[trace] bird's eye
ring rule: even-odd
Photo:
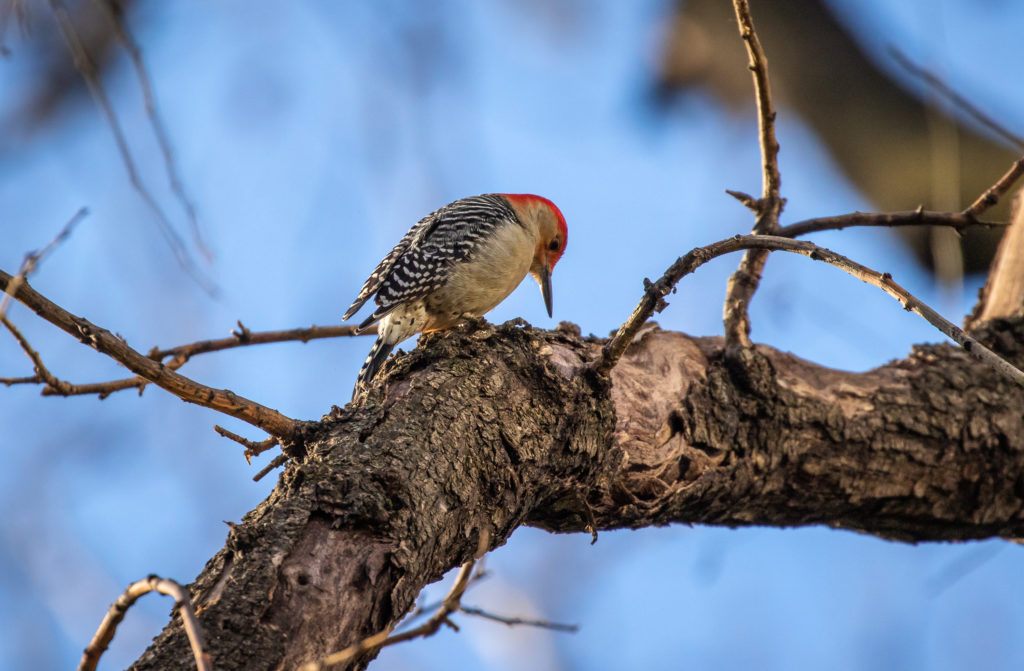
[[[557,251],[560,247],[560,243],[558,239],[556,238],[557,239],[552,239],[550,243],[549,244],[549,250],[553,251]]]

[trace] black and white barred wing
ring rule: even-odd
[[[481,240],[485,239],[500,222],[517,220],[506,200],[499,195],[482,195],[458,200],[430,214],[414,226],[385,258],[367,280],[355,301],[343,319],[349,319],[374,293],[378,309],[359,326],[364,327],[376,321],[401,304],[410,302],[427,295],[443,285],[449,278],[455,265],[472,255]]]
[[[389,275],[397,260],[426,235],[435,223],[438,212],[434,212],[421,220],[408,231],[394,248],[389,252],[365,281],[356,299],[343,316],[342,321],[350,319],[381,287]]]

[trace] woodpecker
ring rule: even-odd
[[[378,337],[358,375],[352,400],[365,390],[395,346],[415,334],[453,327],[468,317],[481,317],[505,299],[529,273],[539,284],[549,318],[552,314],[551,272],[566,248],[567,226],[561,211],[547,198],[530,194],[487,194],[459,199],[431,213],[414,225],[369,276],[342,321],[350,319],[373,295],[377,308],[357,328],[357,333],[378,322]]]

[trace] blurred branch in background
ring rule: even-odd
[[[89,91],[109,125],[133,187],[151,211],[161,233],[170,247],[180,267],[211,297],[216,297],[219,291],[215,283],[197,266],[188,249],[169,217],[147,186],[143,183],[115,109],[103,85],[100,71],[80,37],[71,14],[60,0],[49,0],[51,9],[77,69],[88,86]],[[151,99],[151,95],[146,95],[147,111],[154,129],[163,129],[155,115],[156,108]],[[164,145],[165,140],[158,131],[157,136],[161,138],[161,145],[165,150],[165,160],[170,161],[169,146]],[[167,164],[172,183],[181,187],[174,176],[175,172],[172,164]],[[113,10],[107,11],[112,26],[120,25]],[[148,94],[148,78],[140,76],[144,92]],[[185,199],[186,209],[194,216],[190,203]],[[197,243],[201,244],[196,224],[195,231]],[[121,34],[126,34],[122,27]]]
[[[152,83],[142,58],[141,50],[125,23],[123,9],[117,4],[117,0],[93,0],[94,6],[106,16],[111,29],[130,58],[142,92],[147,116],[161,150],[171,189],[187,215],[194,243],[208,262],[213,260],[213,252],[204,244],[194,203],[187,194],[178,171],[173,151],[166,128],[159,113]]]
[[[942,110],[932,110],[876,64],[823,0],[792,0],[760,3],[757,8],[757,30],[771,57],[773,95],[778,107],[801,118],[816,133],[848,178],[879,211],[897,210],[918,204],[929,210],[948,210],[945,204],[935,202],[932,165],[938,160],[927,116],[932,113],[947,119],[957,138],[958,209],[988,186],[986,173],[990,166],[1013,162],[1013,153],[991,138]],[[658,100],[667,101],[678,93],[695,89],[708,90],[726,107],[737,111],[750,109],[749,80],[743,64],[743,51],[735,42],[735,23],[729,4],[718,0],[688,0],[679,3],[670,25],[657,84]],[[987,270],[999,237],[999,231],[972,230],[963,237],[964,268],[969,273]],[[929,229],[906,229],[900,234],[923,264],[932,267]],[[1002,206],[995,218],[1007,219],[1009,210]]]
[[[17,292],[18,287],[36,270],[41,261],[68,238],[77,224],[88,215],[87,207],[81,207],[51,241],[40,250],[27,253],[19,270],[5,291],[0,299],[0,318],[5,315],[13,295]]]

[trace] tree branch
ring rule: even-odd
[[[965,328],[974,328],[990,320],[1018,316],[1024,312],[1024,202],[1019,195],[1013,211],[1013,223],[1001,241],[995,257],[986,283],[979,293],[979,301],[965,321]]]
[[[213,259],[213,254],[207,247],[202,238],[195,206],[188,196],[178,173],[174,154],[168,134],[159,112],[152,83],[142,58],[141,49],[125,26],[119,11],[116,11],[112,0],[93,0],[93,4],[105,15],[112,30],[129,56],[136,74],[142,94],[147,116],[161,150],[171,189],[181,204],[188,218],[194,243],[208,261]]]
[[[563,331],[543,332],[512,324],[456,329],[424,336],[417,350],[397,357],[361,406],[334,410],[308,444],[302,463],[290,463],[270,497],[231,530],[226,544],[197,579],[193,591],[218,669],[292,669],[392,628],[413,606],[422,587],[478,554],[481,535],[493,549],[523,524],[561,532],[583,532],[593,521],[600,530],[675,523],[786,526],[823,524],[908,541],[1024,536],[1024,391],[948,345],[918,347],[910,357],[861,375],[829,370],[759,345],[752,353],[761,364],[739,371],[728,363],[721,338],[696,339],[651,327],[605,378],[586,374],[587,363],[605,343]],[[179,624],[172,623],[133,668],[172,669],[190,654]],[[1024,321],[994,323],[984,337],[1018,364],[1024,357]],[[364,655],[349,668],[363,668],[370,658]]]
[[[749,235],[730,238],[693,250],[675,261],[656,283],[645,282],[645,294],[630,316],[603,350],[592,366],[598,374],[605,374],[613,367],[634,339],[639,329],[656,311],[660,312],[667,305],[664,300],[681,278],[693,272],[700,266],[721,255],[741,250],[775,250],[795,253],[830,264],[867,283],[878,287],[901,303],[906,310],[915,312],[964,348],[967,352],[1007,378],[1024,385],[1024,373],[985,347],[893,281],[891,274],[877,272],[836,253],[808,242],[767,235]]]
[[[505,616],[488,612],[480,608],[460,605],[459,612],[480,617],[504,624],[511,627],[521,625],[572,633],[576,633],[579,629],[578,625],[553,622],[543,619],[516,617],[518,616]]]
[[[83,78],[91,95],[110,127],[133,187],[153,214],[158,228],[170,247],[179,265],[208,295],[216,296],[219,291],[211,279],[196,265],[185,244],[163,209],[141,179],[129,149],[127,141],[112,104],[104,88],[95,64],[83,45],[72,20],[61,0],[49,0],[50,6],[62,35],[71,53],[75,67]]]
[[[461,599],[470,581],[475,561],[470,561],[463,564],[450,591],[438,609],[426,622],[414,628],[391,636],[391,628],[386,629],[356,644],[336,653],[327,656],[318,662],[312,662],[301,667],[300,671],[321,671],[328,667],[345,663],[366,652],[377,651],[387,646],[422,637],[429,637],[436,633],[443,624],[458,629],[448,618],[451,614],[461,609]]]
[[[921,225],[950,227],[960,232],[973,227],[1006,227],[1008,223],[998,222],[980,221],[970,214],[927,211],[920,209],[911,211],[888,213],[869,213],[855,212],[847,214],[827,217],[820,217],[801,221],[780,227],[776,233],[779,237],[796,238],[821,231],[842,230],[849,227],[872,226],[895,227]]]
[[[82,206],[72,217],[51,241],[40,250],[26,254],[21,267],[0,300],[0,316],[5,315],[10,303],[13,294],[21,284],[25,280],[34,272],[43,259],[47,256],[68,238],[74,229],[88,214],[88,209]]]
[[[206,353],[253,345],[297,341],[305,343],[317,339],[352,336],[376,333],[376,325],[356,334],[354,326],[312,326],[305,328],[258,332],[252,332],[242,326],[239,332],[232,331],[232,336],[226,338],[199,341],[166,349],[153,348],[146,356],[156,362],[171,358],[164,366],[171,371],[177,371],[194,356]],[[102,399],[114,393],[128,389],[138,389],[140,394],[151,381],[141,375],[103,382],[77,384],[65,383],[61,386],[48,385],[41,393],[45,396],[97,395]],[[32,378],[24,378],[28,381],[43,382]]]
[[[979,216],[996,205],[1001,199],[1024,174],[1024,156],[1013,163],[1004,175],[975,200],[969,207],[964,210],[963,215],[970,217],[975,217]]]
[[[204,406],[237,418],[260,428],[284,442],[296,440],[306,423],[289,418],[278,412],[227,390],[217,390],[198,383],[141,354],[108,331],[68,312],[38,293],[25,281],[15,291],[8,291],[14,278],[0,269],[0,288],[31,309],[38,315],[98,351],[114,359],[133,372],[188,402]]]
[[[754,206],[755,215],[754,234],[775,234],[779,227],[779,218],[785,203],[780,194],[781,177],[778,166],[779,145],[775,135],[775,112],[772,101],[766,57],[755,29],[747,0],[733,0],[733,5],[741,36],[746,47],[753,80],[759,123],[758,130],[762,169],[762,197],[747,206]],[[751,347],[748,309],[749,303],[757,289],[768,254],[767,250],[750,250],[744,256],[739,267],[728,280],[723,315],[726,338],[729,351]]]
[[[1016,151],[1024,151],[1024,139],[1014,134],[961,95],[932,73],[923,67],[915,63],[895,46],[890,45],[887,50],[896,63],[912,75],[920,79],[930,88],[962,110],[977,122],[1008,144]]]
[[[131,584],[125,591],[111,606],[92,640],[85,650],[78,667],[79,671],[94,671],[100,658],[109,645],[115,634],[117,627],[124,618],[127,611],[141,596],[153,591],[173,597],[179,610],[192,650],[196,666],[199,671],[213,671],[210,656],[205,650],[205,645],[201,630],[187,592],[177,582],[151,575],[146,578]]]

